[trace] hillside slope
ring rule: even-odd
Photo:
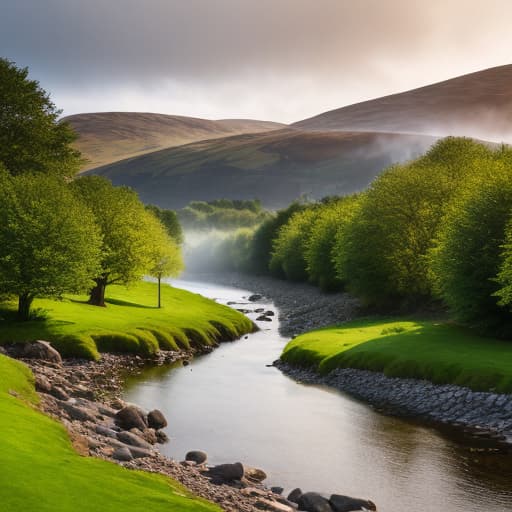
[[[291,126],[305,130],[374,131],[425,134],[441,136],[452,135],[466,136],[499,142],[512,142],[512,64],[488,69],[409,91],[371,100],[330,111],[296,123]]]
[[[416,157],[431,145],[435,139],[431,137],[383,133],[306,132],[290,129],[284,129],[264,133],[239,135],[220,139],[203,141],[155,152],[125,160],[90,171],[110,178],[114,183],[131,186],[138,191],[143,201],[169,208],[179,208],[186,205],[190,200],[209,200],[221,198],[244,199],[260,198],[266,207],[274,208],[283,206],[305,194],[316,199],[328,195],[348,193],[363,189],[385,167],[392,163]]]
[[[66,117],[62,120],[69,122],[79,136],[76,146],[88,161],[82,170],[86,170],[138,155],[196,141],[246,133],[253,133],[282,128],[282,124],[263,121],[240,119],[210,120],[188,117],[148,113],[112,112],[79,114]]]

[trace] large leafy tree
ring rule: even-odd
[[[100,243],[100,235],[92,214],[71,192],[68,185],[56,177],[26,174],[12,177],[4,170],[0,170],[0,272],[0,289],[5,293],[18,297],[18,314],[21,320],[29,320],[32,301],[37,296],[59,296],[67,292],[77,293],[90,289],[97,271]]]
[[[169,257],[171,249],[165,249],[165,243],[172,243],[163,226],[151,212],[147,211],[135,192],[126,187],[114,187],[107,179],[96,176],[86,176],[75,179],[71,185],[79,197],[90,207],[94,214],[102,235],[102,246],[99,264],[100,270],[94,280],[96,285],[92,288],[89,302],[94,305],[105,306],[105,288],[111,283],[128,284],[141,278],[152,271],[158,273],[159,254],[166,253]],[[164,275],[169,271],[162,268],[160,273]]]
[[[19,68],[11,61],[0,58],[0,161],[11,174],[16,175],[26,172],[45,172],[67,177],[73,176],[77,171],[81,162],[80,154],[69,145],[77,138],[69,124],[57,121],[60,113],[50,99],[49,95],[40,87],[37,81],[28,78],[28,68]]]

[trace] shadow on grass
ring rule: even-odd
[[[157,306],[152,306],[135,303],[118,299],[108,298],[104,300],[106,303],[120,306],[147,309],[158,309]]]

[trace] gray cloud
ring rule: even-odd
[[[338,0],[2,0],[0,23],[0,54],[29,67],[33,75],[67,113],[96,110],[145,110],[217,117],[249,116],[291,121],[351,102],[417,86],[483,68],[505,63],[512,53],[512,36],[507,22],[512,18],[512,3],[503,0],[473,1]]]

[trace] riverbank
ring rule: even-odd
[[[133,418],[128,418],[121,428],[118,419],[122,410],[139,410],[134,406],[124,403],[121,398],[122,374],[139,372],[147,364],[155,364],[155,360],[147,361],[137,356],[104,354],[100,361],[64,360],[22,359],[34,374],[37,400],[29,376],[16,361],[0,355],[0,363],[4,374],[11,367],[19,368],[25,375],[20,380],[39,410],[63,424],[77,454],[115,463],[125,468],[164,475],[185,486],[178,499],[169,498],[166,505],[175,510],[219,510],[212,504],[198,500],[198,496],[228,512],[255,512],[261,510],[289,512],[294,510],[284,497],[265,488],[260,482],[264,473],[245,466],[243,476],[238,474],[236,479],[213,477],[205,462],[197,463],[190,460],[179,462],[166,458],[158,452],[158,444],[166,441],[167,420],[156,415],[159,422],[136,428],[129,423]],[[62,476],[62,488],[58,493],[53,489],[43,489],[39,499],[53,504],[53,510],[69,510],[66,505],[68,491],[73,489],[73,483],[68,484],[67,479],[53,464],[53,456],[58,450],[50,436],[45,444],[37,448],[38,455],[49,450],[47,472],[51,473],[54,486],[58,486]],[[140,500],[140,505],[124,506],[123,510],[141,510],[149,507],[154,510],[150,493],[151,487],[148,483],[148,494],[139,493],[132,498]],[[161,365],[185,358],[184,353],[173,353],[160,360]],[[27,505],[29,498],[24,495],[17,495],[18,509],[33,510]],[[108,506],[114,510],[123,501],[112,495]],[[89,510],[97,509],[88,505],[101,497],[100,493],[96,496],[85,496]],[[27,431],[22,442],[32,447],[32,433]],[[131,494],[128,475],[128,486],[119,488],[120,495]],[[10,399],[21,398],[21,392],[10,388]],[[96,473],[89,474],[89,479],[102,478],[101,465]],[[18,430],[18,416],[13,416],[8,423]],[[35,425],[47,423],[47,419],[36,417]],[[21,454],[17,462],[30,465]],[[11,442],[3,433],[0,443]],[[17,475],[16,467],[11,467],[12,475]],[[10,450],[4,446],[2,450],[3,455]],[[77,457],[77,464],[87,460]],[[169,490],[178,484],[170,484]],[[185,505],[180,502],[186,496]],[[59,430],[56,424],[51,429]],[[6,510],[15,510],[7,505]],[[172,420],[168,430],[172,430]],[[57,503],[62,498],[62,506]]]
[[[321,292],[318,288],[306,283],[296,283],[263,276],[256,276],[234,273],[205,273],[201,274],[184,275],[182,279],[187,279],[220,284],[245,289],[271,299],[279,311],[279,332],[286,337],[292,337],[310,330],[329,325],[346,321],[357,317],[360,305],[358,300],[346,293],[338,293],[328,294]]]

